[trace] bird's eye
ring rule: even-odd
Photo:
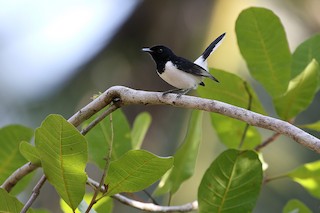
[[[158,53],[162,53],[163,51],[163,49],[161,47],[158,51]]]

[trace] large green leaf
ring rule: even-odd
[[[296,199],[293,199],[288,202],[287,203],[284,208],[282,212],[283,213],[312,213],[312,212],[305,204],[300,201]]]
[[[171,168],[173,164],[173,157],[159,157],[149,152],[142,150],[131,150],[124,155],[119,159],[112,162],[110,164],[109,170],[106,178],[105,183],[108,187],[107,195],[111,196],[117,193],[124,192],[135,192],[144,189],[149,186],[153,183],[161,178],[161,176],[165,174],[167,170]]]
[[[260,82],[263,86],[273,98],[277,97],[286,91],[291,75],[291,56],[285,32],[279,18],[270,10],[263,8],[256,8],[252,7],[241,12],[236,22],[236,34],[240,51],[246,62],[250,72],[253,77]]]
[[[317,198],[320,198],[320,161],[316,161],[314,162],[308,163],[301,166],[290,172],[288,175],[291,178],[296,182],[303,186],[310,194]]]
[[[132,129],[131,133],[132,139],[132,145],[133,149],[140,149],[142,143],[149,127],[151,123],[151,117],[149,113],[145,112],[144,112],[142,113],[141,113],[135,118]]]
[[[319,63],[320,61],[320,34],[313,36],[302,43],[297,47],[292,56],[292,65],[291,78],[293,78],[300,74],[310,62],[314,59],[316,59]]]
[[[98,165],[102,170],[105,166],[105,160],[104,160],[107,155],[107,151],[109,146],[111,142],[111,138],[112,132],[111,134],[110,119],[106,118],[102,121],[90,131],[85,136],[88,142],[89,160]],[[119,109],[112,113],[112,122],[113,126],[114,134],[113,146],[111,159],[115,160],[122,156],[123,154],[132,149],[131,138],[131,132],[129,124],[123,112]],[[99,115],[97,114],[85,122],[84,126],[88,125],[94,119]]]
[[[20,142],[24,140],[29,142],[33,136],[33,130],[29,128],[19,125],[10,125],[0,129],[0,147],[1,145],[0,152],[0,183],[2,183],[17,169],[28,161],[20,154],[19,150],[19,146]],[[30,174],[17,184],[11,193],[15,194],[22,191],[26,187],[28,183],[31,179],[33,174]]]
[[[232,213],[245,212],[251,212],[255,206],[261,187],[263,177],[262,166],[257,154],[253,151],[240,151],[231,149],[224,152],[215,160],[213,162],[205,173],[198,189],[198,193],[199,213],[211,212],[221,213],[224,212]]]
[[[54,186],[58,193],[73,210],[78,206],[84,196],[87,177],[85,172],[85,168],[87,161],[87,144],[86,140],[72,124],[68,123],[61,115],[49,115],[43,122],[40,127],[36,130],[35,137],[35,143],[41,160],[41,164],[48,181]]]
[[[202,122],[203,112],[199,111],[193,111],[189,124],[188,131],[187,135],[183,143],[174,156],[174,167],[170,170],[168,172],[162,179],[159,184],[155,194],[158,195],[166,193],[170,191],[170,195],[171,194],[175,193],[179,188],[182,183],[193,175],[197,157],[198,151],[202,136]]]
[[[287,92],[283,95],[275,99],[274,102],[276,110],[281,119],[288,120],[296,116],[310,105],[316,93],[318,84],[319,68],[318,61],[312,60],[302,73],[301,73],[293,79],[290,82]]]
[[[17,213],[19,213],[23,207],[23,204],[16,198],[12,196],[7,192],[4,189],[0,188],[0,212]],[[30,212],[31,212],[31,210],[27,211]]]
[[[250,110],[263,114],[265,114],[263,107],[254,91],[250,85],[239,77],[234,74],[225,71],[219,70],[211,69],[211,72],[220,79],[221,84],[215,84],[210,87],[199,87],[198,91],[201,96],[207,98],[221,101],[244,108],[249,108],[249,105],[251,105]],[[240,142],[244,131],[246,126],[246,123],[214,113],[210,113],[211,120],[221,142],[225,144],[229,148],[238,148]],[[261,143],[261,137],[259,133],[255,127],[250,126],[247,132],[242,148],[245,149],[250,149]]]

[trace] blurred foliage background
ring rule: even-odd
[[[172,88],[157,76],[153,62],[148,55],[140,51],[141,47],[163,44],[170,47],[177,54],[193,60],[197,58],[211,41],[223,32],[227,32],[226,39],[216,52],[210,57],[209,66],[235,73],[249,81],[257,91],[258,96],[271,116],[276,116],[269,97],[260,85],[248,77],[246,67],[238,48],[234,30],[236,19],[241,10],[253,6],[259,6],[271,9],[279,16],[286,30],[291,51],[300,43],[320,31],[320,16],[318,10],[320,4],[319,0],[293,1],[231,0],[227,1],[217,0],[204,0],[200,1],[186,0],[138,1],[140,0],[106,1],[44,1],[36,0],[31,3],[27,1],[2,1],[0,9],[0,126],[16,123],[36,128],[48,114],[57,113],[69,118],[79,109],[90,102],[92,96],[114,85],[122,85],[137,89],[155,91],[164,91]],[[143,147],[156,154],[164,156],[172,155],[185,134],[190,111],[163,106],[129,106],[124,109],[130,123],[139,112],[148,111],[152,116],[152,124]],[[280,137],[275,143],[262,150],[269,167],[267,174],[273,176],[286,172],[303,163],[319,159],[318,155],[308,150],[284,137]],[[277,180],[264,186],[255,212],[280,212],[287,200],[294,198],[300,199],[315,211],[319,210],[320,202],[312,197],[298,185],[288,180]],[[224,148],[218,141],[207,117],[195,175],[187,181],[173,198],[173,204],[182,204],[196,199],[197,187],[204,172],[211,162]],[[35,207],[47,207],[54,212],[58,212],[58,198],[50,184],[45,185]],[[311,123],[320,119],[319,106],[320,97],[318,94],[312,105],[297,119],[298,123]],[[116,206],[114,212],[138,212],[121,204]],[[20,197],[23,202],[29,195],[30,191]],[[261,130],[267,139],[271,132]],[[319,133],[311,132],[319,137]]]

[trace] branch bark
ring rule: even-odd
[[[198,208],[198,202],[196,201],[191,202],[183,205],[177,206],[162,206],[151,203],[146,203],[130,199],[120,194],[116,194],[112,196],[112,197],[122,203],[141,210],[152,212],[188,212],[199,209]],[[88,178],[87,183],[95,187],[99,187],[99,183],[95,181],[90,178]],[[101,186],[100,191],[104,192],[105,190],[104,186]]]
[[[278,134],[282,134],[287,136],[304,146],[319,153],[320,153],[320,140],[289,123],[278,119],[266,116],[238,107],[225,103],[219,101],[184,95],[178,98],[176,94],[168,94],[164,96],[159,92],[152,92],[136,90],[121,86],[115,86],[108,89],[96,99],[80,110],[69,119],[68,121],[76,127],[102,109],[112,103],[115,105],[112,109],[128,105],[168,105],[176,107],[194,109],[217,113],[246,122],[247,124],[271,130]],[[119,194],[118,194],[113,196],[113,197],[121,202],[136,208],[148,211],[167,212],[185,212],[197,209],[198,205],[197,201],[192,202],[181,206],[160,206],[150,203],[144,203],[129,199]],[[38,168],[38,166],[31,163],[27,163],[13,173],[7,179],[0,187],[9,192],[15,184],[28,174]],[[94,181],[89,178],[88,183],[94,185]]]
[[[194,109],[217,113],[243,121],[251,125],[271,130],[280,134],[286,135],[302,145],[320,154],[320,140],[295,126],[285,121],[259,114],[242,108],[218,101],[191,96],[184,95],[178,98],[176,94],[168,94],[163,96],[161,92],[151,92],[131,89],[123,86],[114,86],[107,90],[96,99],[83,108],[70,118],[69,122],[76,126],[80,125],[84,121],[86,120],[106,106],[113,102],[119,107],[129,105],[168,105],[176,107]]]

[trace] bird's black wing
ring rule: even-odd
[[[177,57],[177,58],[178,59],[174,60],[174,64],[176,65],[178,69],[194,75],[199,76],[207,77],[217,82],[219,82],[219,81],[203,68],[200,66],[186,59],[181,57]]]

